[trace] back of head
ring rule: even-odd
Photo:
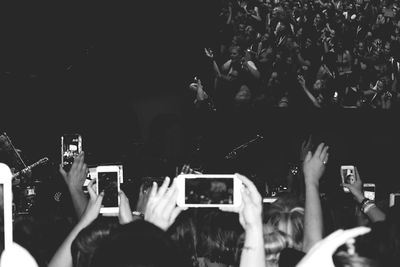
[[[200,226],[199,233],[199,256],[205,258],[208,262],[233,265],[235,261],[235,254],[239,236],[242,230],[238,221],[237,214],[221,212],[217,210],[213,210],[203,216],[202,220],[199,225]]]
[[[107,220],[103,220],[98,218],[91,224],[80,232],[71,245],[71,253],[73,258],[73,262],[74,266],[78,267],[89,266],[94,253],[97,248],[108,238],[112,228],[117,226]]]
[[[103,267],[107,266],[124,267],[141,267],[152,266],[150,267],[184,266],[188,265],[179,253],[178,249],[164,231],[152,224],[142,220],[138,220],[128,224],[121,226],[111,233],[109,240],[103,243],[95,252],[90,266]]]
[[[171,239],[176,243],[180,250],[182,254],[184,254],[187,258],[192,260],[193,264],[197,262],[197,246],[198,240],[197,235],[197,231],[195,223],[195,213],[196,209],[187,209],[189,210],[182,211],[180,215],[176,218],[175,222],[171,225],[167,232]]]
[[[276,231],[280,231],[286,234],[290,237],[293,242],[292,247],[301,251],[302,247],[304,228],[304,209],[300,207],[295,207],[297,208],[277,210],[275,213],[271,214],[267,222],[264,226],[264,230],[266,234]]]

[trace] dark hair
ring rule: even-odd
[[[233,265],[235,262],[235,253],[239,236],[242,230],[238,222],[237,214],[220,212],[219,210],[212,210],[205,214],[199,224],[199,238],[200,242],[199,247],[199,255],[208,259],[213,262],[228,264]]]
[[[175,222],[170,227],[167,232],[171,238],[178,246],[182,254],[185,254],[186,258],[190,258],[194,267],[197,262],[197,246],[198,240],[197,235],[197,231],[195,223],[195,213],[196,209],[189,209],[185,211],[182,211],[180,215],[176,218]]]
[[[90,266],[103,267],[107,266],[122,267],[143,267],[147,266],[156,267],[176,266],[178,267],[191,265],[180,255],[177,247],[164,231],[150,223],[142,220],[138,220],[119,227],[112,231],[108,240],[101,244],[94,254]]]
[[[71,245],[71,252],[73,260],[73,266],[78,267],[89,266],[94,253],[97,248],[103,242],[107,239],[112,229],[116,227],[116,224],[110,222],[99,218],[97,219],[88,226],[82,230],[80,232]]]

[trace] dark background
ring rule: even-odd
[[[55,169],[59,162],[60,137],[63,133],[78,132],[84,136],[84,146],[89,164],[123,162],[126,174],[132,177],[170,172],[176,164],[182,164],[193,156],[193,135],[200,130],[186,94],[187,86],[194,76],[209,71],[203,55],[203,47],[212,46],[215,39],[216,1],[132,1],[128,4],[116,2],[108,3],[91,1],[46,3],[36,1],[17,5],[10,1],[2,3],[0,18],[0,69],[1,115],[0,131],[6,131],[17,147],[23,150],[23,154],[29,164],[47,155],[52,162],[35,170],[39,179],[45,176],[49,168]],[[331,147],[330,163],[328,167],[328,185],[336,186],[339,182],[339,164],[357,164],[364,181],[376,182],[381,196],[400,187],[398,169],[399,164],[398,115],[393,111],[332,110],[328,111],[284,110],[269,110],[265,109],[249,114],[233,114],[229,117],[211,116],[203,149],[209,170],[217,172],[250,171],[256,172],[267,180],[278,181],[286,174],[289,161],[296,161],[301,141],[313,132],[315,142],[326,141]],[[231,149],[254,137],[258,133],[264,134],[263,142],[245,151],[235,160],[227,161],[223,158]]]

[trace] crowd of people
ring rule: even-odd
[[[118,214],[108,215],[101,212],[105,191],[96,192],[96,179],[91,180],[85,192],[83,186],[88,178],[88,169],[83,151],[76,157],[70,170],[66,171],[60,165],[59,173],[67,186],[74,212],[72,217],[54,219],[43,228],[38,228],[38,218],[31,215],[14,215],[14,247],[4,251],[0,260],[1,266],[78,266],[246,266],[396,266],[400,264],[399,251],[400,230],[398,205],[384,207],[364,195],[362,178],[356,167],[352,184],[342,183],[342,187],[347,188],[352,198],[352,213],[340,215],[325,203],[320,190],[320,182],[329,163],[330,148],[326,143],[315,144],[311,138],[304,141],[300,149],[300,165],[295,174],[292,170],[288,176],[285,190],[276,194],[274,202],[265,201],[266,192],[255,181],[236,173],[241,182],[241,205],[237,207],[201,208],[187,208],[177,205],[179,190],[175,178],[143,177],[136,194],[120,189]],[[185,164],[178,173],[199,173]],[[346,216],[347,223],[340,223],[337,216]]]
[[[397,107],[400,98],[398,82],[400,67],[400,27],[399,2],[395,0],[359,0],[355,1],[339,0],[223,0],[220,4],[220,13],[217,24],[218,38],[205,49],[205,57],[209,57],[209,65],[214,71],[213,77],[202,77],[203,85],[196,80],[190,86],[196,93],[196,104],[213,102],[214,106],[223,109],[230,106],[304,107],[327,108],[331,107],[354,108],[389,109]]]

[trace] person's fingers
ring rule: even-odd
[[[247,188],[249,190],[251,198],[255,203],[261,202],[262,200],[262,198],[259,192],[253,182],[246,177],[237,173],[235,175],[238,177]]]
[[[319,157],[320,157],[321,161],[325,162],[324,161],[324,160],[328,152],[329,146],[327,146],[323,147],[323,148]]]
[[[319,159],[322,152],[324,145],[323,141],[322,143],[320,143],[314,153],[314,156],[318,157]]]
[[[240,207],[231,207],[233,206],[228,207],[220,206],[219,209],[220,210],[224,212],[230,212],[239,213],[240,211]]]
[[[82,151],[74,160],[73,166],[75,163],[75,167],[77,170],[81,170],[84,163],[84,155],[83,157],[84,152]]]
[[[163,183],[159,189],[157,193],[157,196],[160,197],[164,196],[164,195],[166,192],[168,188],[170,182],[170,178],[168,176],[164,179]]]
[[[360,180],[361,182],[361,178],[359,174],[358,170],[356,166],[354,166],[355,172],[355,176],[356,180]]]
[[[96,191],[94,187],[95,187],[95,184],[96,180],[94,179],[92,179],[89,183],[87,187],[89,195],[91,200],[96,199],[97,195]]]
[[[157,183],[155,182],[154,181],[151,189],[151,190],[149,194],[149,199],[153,199],[156,195],[158,187]]]
[[[66,179],[67,175],[67,173],[64,169],[62,165],[60,163],[59,167],[59,171],[63,178]]]
[[[352,184],[342,183],[341,185],[349,189],[353,188],[353,185]]]
[[[104,196],[104,192],[101,192],[97,197],[95,203],[95,205],[99,210],[102,204],[102,201]]]
[[[176,202],[178,193],[176,186],[173,184],[167,191],[163,197],[160,200],[158,204],[158,208],[164,212],[165,214],[169,214],[174,207],[176,206]]]
[[[250,193],[248,190],[245,189],[241,191],[242,202],[243,204],[243,209],[245,209],[251,205],[253,205],[253,203],[251,202],[253,202],[251,198]]]
[[[338,247],[342,245],[348,240],[356,237],[362,235],[369,233],[371,230],[371,228],[362,226],[358,227],[356,227],[351,229],[345,230],[340,234],[331,239],[331,240],[330,244],[333,249],[337,249]]]
[[[304,160],[304,162],[307,162],[311,160],[312,156],[312,152],[310,151],[308,151]]]
[[[129,200],[123,191],[121,190],[119,193],[120,201],[120,205],[129,206]]]
[[[323,239],[319,241],[310,249],[308,253],[311,254],[320,249],[324,247],[325,246],[329,245],[332,241],[333,240],[343,233],[344,230],[343,229],[339,229],[333,232],[329,235]]]
[[[328,162],[329,157],[329,153],[326,153],[325,157],[322,159],[323,163],[326,165]]]

